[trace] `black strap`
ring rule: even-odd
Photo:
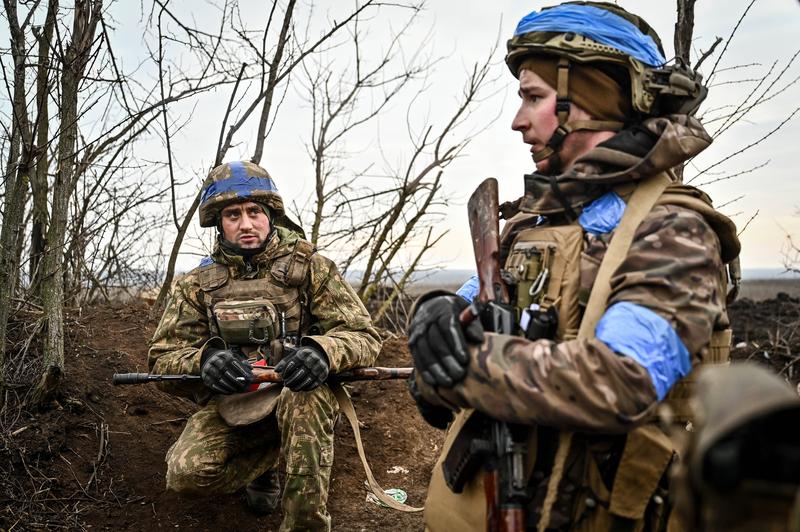
[[[561,203],[565,210],[565,214],[570,222],[577,219],[578,215],[572,207],[563,193],[560,189],[556,175],[550,175],[549,180],[551,189],[557,200]]]

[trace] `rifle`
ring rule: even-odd
[[[487,530],[491,532],[523,531],[526,525],[525,504],[528,498],[527,481],[524,469],[526,449],[526,427],[473,414],[473,418],[467,424],[478,430],[462,431],[470,439],[454,445],[445,461],[445,480],[455,492],[461,491],[466,480],[482,461],[487,471],[484,484],[487,508]],[[479,280],[479,292],[471,304],[458,316],[462,326],[467,326],[475,319],[480,319],[485,330],[506,334],[514,334],[514,312],[510,305],[508,290],[500,274],[499,253],[500,244],[499,225],[498,185],[496,179],[488,178],[481,183],[468,201],[469,221]]]
[[[376,380],[407,379],[411,374],[413,368],[407,367],[362,367],[330,375],[328,380],[338,382],[348,382],[366,380]],[[115,385],[142,384],[150,382],[169,381],[193,381],[202,380],[200,375],[165,375],[145,373],[114,373],[111,381]],[[282,382],[281,376],[271,367],[265,367],[253,366],[254,379],[250,382],[255,383],[275,383]]]

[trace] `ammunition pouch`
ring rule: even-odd
[[[462,493],[466,484],[472,479],[489,458],[490,450],[480,444],[489,438],[489,427],[490,419],[478,412],[473,412],[466,420],[461,429],[457,434],[445,456],[442,466],[442,472],[445,482],[453,493]]]
[[[537,338],[550,337],[561,341],[576,338],[580,319],[580,297],[581,291],[580,266],[583,244],[583,229],[577,224],[562,226],[540,226],[524,229],[517,233],[508,253],[504,268],[505,274],[512,279],[516,287],[516,299],[517,319],[526,324],[524,332],[527,336],[529,328],[534,327],[530,334],[535,334]],[[522,317],[525,313],[529,314],[527,321]]]

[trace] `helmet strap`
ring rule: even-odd
[[[571,104],[568,92],[570,63],[566,57],[560,57],[558,63],[555,113],[558,118],[558,125],[543,149],[533,153],[533,162],[539,162],[547,159],[551,160],[549,174],[556,174],[562,171],[562,162],[559,155],[559,151],[567,136],[571,133],[579,130],[602,131],[620,131],[624,126],[623,122],[603,120],[580,120],[568,121]]]

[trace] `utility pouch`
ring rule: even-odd
[[[311,243],[302,239],[297,239],[292,250],[275,260],[270,270],[272,276],[278,281],[286,285],[294,287],[301,285],[307,277],[312,255],[317,251]]]
[[[490,435],[488,418],[479,412],[473,411],[453,441],[442,463],[442,470],[445,482],[452,492],[461,494],[466,483],[472,479],[481,467],[487,461],[487,457],[491,449],[481,445],[481,442],[486,442]]]
[[[668,437],[654,424],[640,426],[628,435],[611,485],[607,485],[600,472],[599,464],[594,457],[589,460],[585,480],[588,491],[587,496],[578,498],[573,519],[575,532],[607,532],[611,530],[629,530],[633,531],[650,530],[657,531],[664,530],[668,510],[665,491],[663,484],[674,455],[674,449]]]
[[[670,412],[670,421],[683,424],[693,420],[692,398],[694,394],[694,389],[699,367],[710,365],[725,365],[729,363],[732,334],[731,328],[712,332],[708,348],[702,358],[700,366],[696,366],[689,374],[674,385],[667,395],[664,401]]]
[[[216,302],[213,306],[213,313],[220,335],[227,344],[240,345],[267,345],[279,335],[279,316],[275,306],[266,298],[255,298],[246,300],[229,300]]]
[[[655,425],[649,424],[638,427],[628,434],[611,491],[609,510],[612,515],[632,520],[641,520],[644,516],[649,503],[664,504],[663,500],[652,501],[674,455],[674,449],[670,438]]]
[[[558,319],[555,338],[560,341],[576,337],[580,319],[580,309],[578,302],[580,287],[580,259],[583,246],[583,229],[577,224],[564,226],[538,226],[520,231],[516,236],[509,252],[504,269],[517,283],[517,295],[515,303],[519,319],[524,310],[536,304],[546,313],[551,307],[555,309]]]

